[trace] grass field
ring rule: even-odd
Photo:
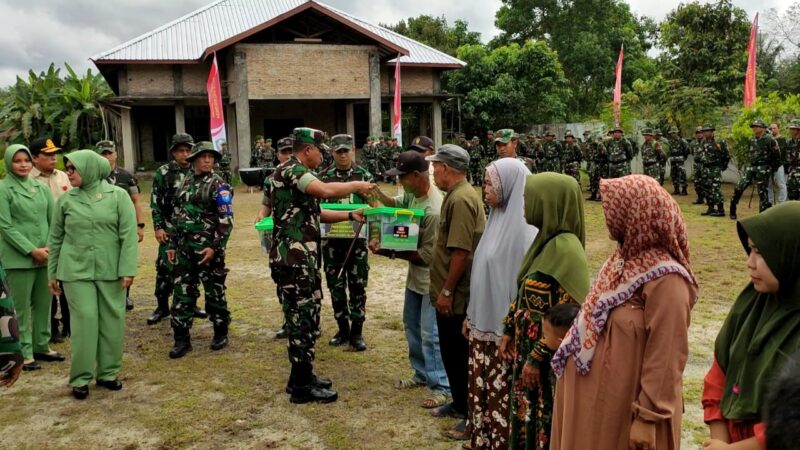
[[[425,396],[424,389],[397,391],[392,386],[395,380],[409,374],[402,320],[403,287],[406,268],[404,262],[372,256],[365,337],[370,348],[361,354],[326,345],[336,328],[327,292],[322,312],[323,332],[317,351],[316,371],[333,379],[340,401],[327,405],[292,405],[283,391],[289,367],[284,341],[275,341],[272,336],[281,323],[281,314],[266,262],[252,225],[262,195],[239,188],[235,198],[235,228],[228,249],[228,300],[233,316],[230,347],[215,353],[208,349],[213,329],[208,321],[196,321],[193,331],[194,351],[181,360],[170,360],[167,354],[173,342],[168,320],[150,328],[145,322],[153,307],[154,262],[157,249],[148,218],[145,241],[140,245],[139,273],[131,293],[137,307],[128,313],[123,372],[124,390],[114,393],[91,386],[90,398],[81,402],[74,400],[67,385],[68,363],[46,364],[43,370],[23,374],[18,384],[0,394],[2,433],[0,448],[31,449],[56,448],[199,448],[305,448],[358,449],[395,448],[456,449],[461,447],[441,437],[441,431],[453,425],[453,420],[431,418],[419,405]],[[685,413],[683,424],[683,448],[697,449],[705,433],[700,405],[702,379],[712,360],[713,341],[732,301],[747,280],[744,255],[732,220],[700,217],[703,208],[690,204],[694,197],[677,197],[688,223],[694,269],[701,286],[701,297],[693,312],[690,333],[690,359],[684,375]],[[594,274],[612,249],[599,203],[586,203],[587,249],[591,270]],[[740,207],[740,216],[755,214],[757,201],[749,209],[745,200]],[[67,356],[71,350],[68,342],[53,347]],[[731,186],[726,186],[725,198],[730,198]]]

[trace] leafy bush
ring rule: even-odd
[[[782,125],[784,134],[788,133],[787,125],[790,120],[800,118],[800,95],[796,94],[783,97],[774,92],[765,97],[759,97],[754,107],[742,109],[731,127],[731,131],[728,141],[739,168],[747,163],[749,142],[753,135],[750,125],[753,120],[758,118],[768,124],[776,122]]]

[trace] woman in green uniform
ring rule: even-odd
[[[137,254],[137,226],[133,204],[128,193],[104,180],[110,174],[110,166],[107,160],[90,150],[80,150],[65,156],[65,168],[73,188],[58,199],[53,216],[49,242],[50,256],[48,264],[49,288],[54,295],[60,295],[58,281],[62,282],[68,299],[71,313],[72,347],[70,379],[73,395],[79,400],[88,397],[88,384],[95,378],[98,385],[111,390],[120,390],[123,384],[117,378],[122,363],[126,288],[131,285],[136,274]]]
[[[50,295],[47,288],[46,264],[48,259],[47,240],[53,206],[52,198],[48,187],[28,176],[33,167],[31,152],[23,145],[13,145],[7,148],[4,158],[8,176],[0,184],[0,261],[7,272],[7,277],[17,311],[25,370],[35,370],[41,367],[36,360],[45,361],[63,361],[64,357],[50,349]]]

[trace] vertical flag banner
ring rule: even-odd
[[[613,97],[614,117],[616,124],[614,125],[621,125],[621,102],[622,80],[622,71],[624,55],[624,43],[621,47],[615,72],[615,84]]]
[[[392,134],[393,137],[397,138],[399,147],[402,147],[402,129],[401,95],[401,84],[400,59],[401,55],[398,54],[396,61],[395,80],[395,89],[394,96]]]
[[[217,150],[222,151],[222,146],[227,143],[226,129],[225,125],[218,67],[217,63],[216,54],[214,54],[214,58],[206,85],[208,96],[210,115],[210,128],[211,140]]]
[[[751,29],[748,46],[748,61],[745,75],[744,94],[744,107],[751,107],[754,105],[756,98],[756,63],[757,41],[758,17],[758,13],[756,13]]]

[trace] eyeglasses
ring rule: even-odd
[[[65,168],[66,173],[71,174],[75,173],[76,169],[74,165],[66,165]]]

